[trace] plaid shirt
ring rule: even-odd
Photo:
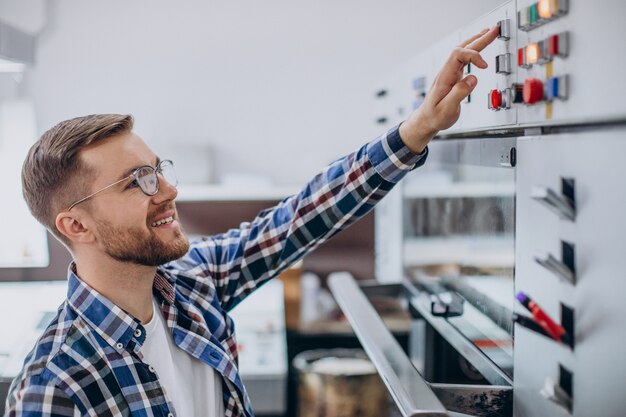
[[[398,129],[394,128],[381,137],[361,147],[358,151],[336,161],[319,174],[298,194],[285,199],[273,208],[262,211],[253,221],[220,235],[205,237],[193,242],[189,251],[183,258],[159,267],[155,276],[153,291],[176,345],[194,357],[214,368],[222,377],[225,416],[253,416],[253,410],[237,369],[237,354],[233,323],[227,312],[266,281],[277,275],[320,244],[364,215],[408,172],[425,161],[428,150],[419,155],[411,153],[400,140]],[[23,369],[12,383],[7,401],[7,416],[175,416],[175,411],[152,367],[142,361],[141,347],[146,334],[141,323],[80,280],[71,264],[68,276],[68,297],[25,361]]]

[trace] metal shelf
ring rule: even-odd
[[[487,197],[513,197],[515,193],[514,183],[508,182],[497,183],[491,182],[452,182],[447,184],[438,183],[428,184],[409,184],[403,188],[403,196],[407,199],[434,198]]]
[[[447,263],[456,263],[468,266],[479,266],[508,267],[514,265],[514,237],[505,235],[500,237],[490,236],[485,238],[473,237],[438,237],[408,238],[404,241],[403,250],[403,264],[407,267]]]

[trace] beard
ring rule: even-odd
[[[175,232],[175,236],[173,242],[164,242],[151,230],[146,231],[144,228],[136,227],[127,228],[117,227],[105,221],[98,221],[97,224],[101,237],[105,253],[118,261],[146,266],[158,266],[180,258],[188,252],[190,246],[189,240],[182,230],[182,226]]]

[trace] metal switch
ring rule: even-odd
[[[507,54],[497,55],[496,58],[496,63],[495,67],[496,73],[500,74],[504,74],[507,75],[511,73],[511,55],[512,54],[508,53]]]
[[[523,84],[515,83],[513,83],[510,89],[511,93],[512,104],[513,103],[523,103]]]
[[[528,7],[525,7],[518,11],[518,28],[523,31],[527,31],[531,28],[530,19],[530,11]]]
[[[542,65],[552,61],[552,57],[547,53],[547,43],[545,40],[541,40],[537,42],[538,57],[537,62],[537,63]]]
[[[497,22],[497,26],[499,27],[499,31],[498,38],[506,41],[510,39],[511,34],[510,36],[511,31],[510,26],[510,19],[505,19]]]

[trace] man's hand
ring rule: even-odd
[[[477,78],[473,75],[469,75],[463,78],[463,68],[469,63],[484,70],[488,66],[479,53],[498,36],[498,26],[490,29],[486,29],[462,43],[452,51],[451,55],[437,75],[430,90],[419,108],[412,113],[399,129],[400,136],[408,148],[417,153],[421,153],[435,135],[441,130],[449,128],[458,120],[460,113],[460,103],[470,94],[477,84]]]

